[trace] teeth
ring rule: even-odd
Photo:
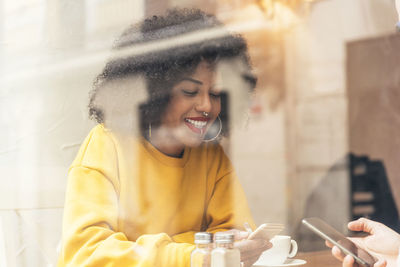
[[[195,126],[195,127],[200,129],[205,127],[207,123],[206,121],[199,121],[188,119],[185,120],[190,123]]]

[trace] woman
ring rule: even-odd
[[[224,73],[220,66],[235,65],[245,90],[251,90],[255,84],[248,61],[246,43],[241,37],[229,34],[214,17],[197,10],[173,10],[163,17],[155,16],[127,29],[115,45],[115,50],[122,54],[130,48],[137,48],[126,56],[111,60],[96,80],[89,104],[90,115],[99,123],[87,137],[69,171],[63,226],[63,245],[58,266],[189,266],[194,233],[200,231],[214,232],[241,228],[245,222],[253,223],[245,198],[228,159],[219,145],[207,140],[215,140],[217,135],[227,131],[227,99],[222,91],[233,90],[224,86]],[[241,250],[241,260],[249,267],[270,244],[260,240],[243,240],[235,245]],[[214,37],[202,36],[200,31],[213,28]],[[207,136],[211,131],[213,136]],[[139,120],[135,120],[137,113]]]

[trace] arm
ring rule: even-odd
[[[221,149],[214,154],[218,156],[212,160],[215,164],[210,170],[216,169],[209,173],[216,174],[215,184],[213,184],[213,191],[208,204],[206,219],[208,227],[207,231],[214,233],[223,230],[233,229],[237,238],[239,242],[235,242],[235,247],[239,249],[241,253],[241,260],[245,266],[252,266],[254,262],[258,259],[262,252],[271,247],[271,244],[265,240],[246,240],[248,232],[238,231],[243,229],[244,222],[248,222],[254,229],[255,227],[247,202],[245,194],[234,172],[229,160]]]
[[[173,240],[177,242],[184,242],[193,243],[194,239],[194,235],[196,231],[206,231],[214,233],[220,231],[224,231],[232,229],[243,229],[244,222],[248,222],[254,226],[253,220],[247,205],[247,202],[243,191],[232,169],[230,162],[223,152],[221,147],[216,145],[211,145],[207,147],[202,147],[192,154],[193,158],[191,164],[187,167],[188,179],[197,182],[190,182],[190,185],[195,192],[193,196],[185,191],[183,194],[188,194],[187,201],[193,198],[200,210],[200,206],[204,209],[197,213],[196,221],[192,221],[190,227],[185,231],[173,236]],[[201,168],[200,173],[194,168]]]
[[[64,265],[79,266],[175,266],[188,266],[190,253],[194,246],[187,244],[180,244],[172,242],[171,238],[165,234],[147,235],[140,236],[135,242],[128,240],[124,234],[118,231],[118,198],[113,185],[98,171],[82,167],[74,167],[70,172],[65,206],[63,236],[63,248],[60,260]]]
[[[233,167],[230,161],[220,146],[215,146],[209,161],[210,162],[209,181],[208,188],[209,186],[211,193],[208,202],[206,217],[206,223],[210,232],[214,232],[231,229],[237,229],[244,230],[243,226],[245,222],[248,222],[253,229],[255,226],[247,201],[244,191],[233,169]]]
[[[216,182],[213,194],[208,204],[207,213],[208,231],[213,232],[217,232],[221,230],[231,229],[235,228],[236,229],[244,230],[243,226],[246,221],[255,229],[255,225],[249,209],[245,195],[242,188],[233,172],[230,172],[223,176]]]
[[[119,181],[115,150],[113,143],[98,127],[88,136],[69,171],[63,222],[63,234],[62,251],[59,259],[58,266],[180,266],[189,266],[190,258],[190,253],[194,246],[189,244],[180,244],[173,242],[169,236],[162,233],[150,235],[141,235],[135,240],[129,240],[125,234],[119,231],[120,216],[119,205]]]

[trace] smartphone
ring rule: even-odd
[[[270,240],[272,238],[276,235],[280,233],[284,228],[284,224],[266,223],[265,224],[261,224],[257,229],[250,234],[248,238],[249,240],[258,239]]]
[[[306,218],[302,220],[302,223],[322,238],[338,247],[345,255],[351,255],[355,260],[359,264],[368,267],[372,267],[377,260],[376,258],[371,255],[365,250],[360,248],[341,233],[328,224],[322,220],[314,217],[315,218]]]

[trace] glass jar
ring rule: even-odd
[[[215,238],[216,247],[212,250],[211,257],[211,267],[241,267],[240,260],[240,251],[234,247],[234,234],[230,233],[218,232],[220,233],[216,233]]]
[[[211,233],[203,232],[199,232],[195,234],[195,240],[196,248],[192,251],[191,256],[191,267],[210,267],[211,263],[212,240],[212,235]]]

